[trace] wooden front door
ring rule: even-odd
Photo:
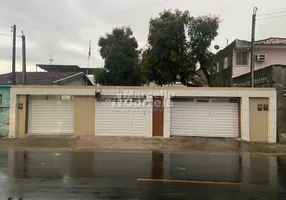
[[[164,97],[153,97],[153,136],[162,137],[163,137],[164,127],[163,129],[164,123]]]

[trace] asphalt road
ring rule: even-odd
[[[159,199],[210,199],[214,200],[271,199],[286,200],[286,157],[264,156],[252,156],[248,154],[238,155],[223,155],[192,153],[194,154],[144,151],[112,152],[57,152],[5,151],[0,153],[0,200],[4,199],[21,197],[22,199],[37,200],[59,199],[63,200],[82,199],[110,199],[114,200],[133,199],[144,199],[148,200]]]

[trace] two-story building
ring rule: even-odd
[[[216,62],[217,74],[223,81],[226,86],[233,86],[233,78],[246,74],[250,72],[251,56],[251,45],[249,41],[247,41],[236,39],[232,43],[222,50],[220,50],[216,55],[217,64]],[[254,71],[268,66],[277,64],[286,65],[286,38],[276,38],[272,37],[263,40],[255,41],[255,60]]]

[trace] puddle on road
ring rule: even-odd
[[[62,188],[77,187],[81,188],[94,186],[103,187],[109,187],[111,183],[118,186],[131,183],[131,187],[137,184],[136,179],[141,178],[181,180],[196,180],[241,182],[245,185],[266,185],[271,187],[286,188],[286,157],[251,156],[247,155],[240,156],[236,155],[209,155],[170,153],[152,152],[146,152],[142,153],[138,152],[131,153],[109,152],[42,152],[20,151],[11,151],[7,152],[0,152],[0,188],[0,192],[9,191],[21,190],[25,192],[39,187],[39,191],[42,191],[41,185],[46,189],[56,190],[58,188]]]

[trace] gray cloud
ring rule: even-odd
[[[274,0],[270,1],[258,0],[243,0],[239,1],[219,0],[215,1],[211,0],[190,1],[186,0],[172,0],[152,6],[143,8],[129,12],[122,13],[125,11],[155,3],[153,0],[62,0],[27,0],[23,1],[15,0],[1,0],[0,15],[0,33],[6,33],[10,34],[10,26],[16,24],[18,28],[18,34],[20,34],[20,30],[24,30],[27,37],[27,58],[29,70],[35,70],[35,63],[48,63],[49,53],[54,54],[55,63],[60,64],[77,64],[83,67],[87,66],[87,56],[89,40],[92,40],[92,50],[91,67],[102,67],[103,63],[98,52],[97,42],[99,37],[112,30],[113,27],[120,26],[130,26],[134,32],[140,46],[145,46],[148,32],[148,23],[150,18],[158,16],[158,13],[166,9],[172,9],[189,10],[192,16],[196,16],[210,13],[220,15],[222,21],[219,32],[220,34],[214,42],[214,44],[218,44],[223,48],[226,44],[225,38],[229,38],[229,42],[237,38],[244,39],[250,39],[251,17],[253,6],[259,6],[258,14],[281,11],[281,8],[286,8],[286,2],[282,0]],[[286,33],[286,28],[284,25],[285,18],[278,18],[276,19],[262,20],[257,22],[257,39],[274,36],[281,37],[285,37]],[[11,38],[0,35],[0,73],[7,72],[10,70],[11,49]],[[21,66],[21,40],[18,38],[17,63],[17,69],[20,70]],[[121,14],[113,15],[120,12]]]

